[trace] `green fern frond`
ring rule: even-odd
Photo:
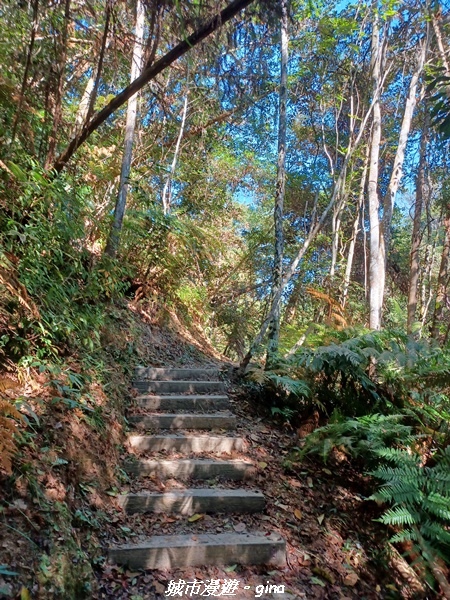
[[[390,538],[390,542],[393,543],[401,543],[415,541],[417,540],[417,536],[413,530],[409,529],[404,529],[399,532]]]
[[[417,516],[411,513],[406,507],[402,506],[396,506],[386,511],[379,520],[379,521],[387,525],[398,525],[396,526],[414,525],[417,521]]]

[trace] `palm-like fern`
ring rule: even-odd
[[[383,524],[394,526],[397,530],[391,542],[411,542],[414,546],[415,552],[424,559],[425,564],[429,567],[443,589],[448,585],[439,566],[438,558],[450,564],[450,447],[436,454],[434,467],[423,466],[420,457],[405,450],[394,450],[386,448],[377,452],[381,460],[386,461],[372,472],[373,476],[383,482],[380,488],[370,497],[379,502],[391,504],[380,519]]]
[[[361,458],[370,463],[378,463],[384,451],[396,452],[396,448],[400,448],[405,444],[412,444],[420,435],[415,434],[411,425],[401,423],[405,420],[403,415],[389,415],[373,414],[351,419],[340,419],[316,430],[307,437],[301,455],[312,454],[320,454],[325,461],[333,448],[337,447],[353,458]]]

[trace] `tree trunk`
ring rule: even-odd
[[[108,45],[109,26],[111,15],[111,1],[107,0],[105,14],[105,21],[101,45],[95,78],[92,75],[89,79],[84,92],[76,115],[75,124],[72,134],[76,136],[80,134],[83,128],[89,120],[93,112],[103,67],[105,52]]]
[[[439,3],[435,1],[434,6],[434,10],[431,11],[431,18],[432,22],[439,53],[445,70],[446,75],[448,76],[450,72],[450,67],[448,62],[446,53],[444,45],[442,38],[442,34],[439,21],[442,17],[442,12],[438,11]]]
[[[383,250],[386,257],[390,249],[390,231],[393,212],[397,191],[403,175],[402,171],[404,162],[406,146],[408,141],[414,111],[417,101],[417,88],[419,80],[423,71],[428,47],[428,31],[418,52],[416,68],[412,75],[410,83],[408,96],[406,100],[398,144],[395,157],[388,189],[388,197],[384,206],[383,229],[384,235],[382,241],[384,244]]]
[[[32,63],[32,59],[36,35],[39,25],[39,0],[34,0],[33,5],[33,21],[30,36],[27,55],[24,72],[22,80],[21,89],[18,103],[12,126],[11,141],[11,147],[13,147],[23,105],[28,78],[29,71]]]
[[[93,116],[78,135],[74,137],[66,148],[57,159],[53,166],[55,172],[61,172],[77,150],[116,110],[122,106],[137,92],[164,70],[195,46],[235,16],[255,0],[233,0],[226,8],[209,20],[162,57],[154,63],[147,64],[139,77],[118,94],[101,110]]]
[[[421,221],[425,187],[426,161],[426,157],[429,135],[430,116],[427,104],[425,104],[424,111],[425,115],[421,139],[418,172],[416,182],[416,196],[414,210],[413,228],[411,240],[410,261],[410,269],[408,299],[407,318],[407,332],[411,333],[416,314],[420,267],[419,254],[421,241],[422,237],[421,232]]]
[[[340,231],[341,221],[341,215],[347,200],[346,190],[345,189],[346,173],[345,171],[342,181],[341,189],[339,195],[339,199],[333,210],[332,221],[332,251],[330,273],[330,281],[333,281],[335,274],[339,250]]]
[[[380,224],[378,187],[379,165],[379,157],[381,137],[381,114],[380,101],[381,75],[380,70],[382,49],[381,49],[378,16],[375,14],[372,35],[372,69],[373,91],[375,102],[373,110],[373,118],[369,168],[368,194],[369,206],[370,240],[369,281],[369,328],[377,330],[381,328],[381,299],[380,286],[382,279],[380,271],[384,269],[384,263],[382,259],[380,248]]]
[[[449,299],[448,293],[449,279],[450,240],[450,212],[447,212],[444,218],[444,240],[438,277],[434,314],[431,332],[431,336],[436,339],[439,337],[440,331],[440,327]]]
[[[116,256],[119,244],[127,197],[132,158],[134,134],[136,122],[137,106],[137,93],[130,98],[128,102],[125,132],[125,139],[118,195],[114,212],[114,220],[105,251],[105,253],[113,258]],[[136,7],[136,15],[135,38],[132,60],[131,71],[131,83],[138,78],[142,68],[142,56],[145,15],[144,6],[141,0],[137,0]]]
[[[71,0],[65,0],[64,22],[59,52],[57,72],[57,81],[54,99],[53,118],[52,128],[49,137],[49,142],[45,166],[46,169],[50,168],[54,160],[55,156],[57,140],[57,135],[62,123],[62,106],[64,83],[64,74],[67,58],[67,49],[68,27],[70,16],[70,4]]]
[[[341,304],[342,308],[345,308],[351,276],[352,269],[355,250],[359,228],[359,224],[362,219],[364,200],[364,194],[366,183],[368,166],[369,152],[369,146],[368,146],[363,168],[360,185],[360,188],[358,200],[358,205],[352,231],[352,236],[350,241],[346,267],[344,278]],[[364,222],[360,227],[364,228]]]
[[[186,92],[183,108],[181,125],[177,141],[171,168],[169,173],[163,190],[162,199],[164,214],[167,215],[170,211],[172,196],[172,181],[174,176],[180,148],[181,141],[184,134],[187,113],[189,89]]]
[[[283,276],[284,235],[283,230],[283,208],[284,204],[286,175],[285,170],[286,148],[286,131],[287,127],[286,120],[287,90],[288,46],[289,42],[288,31],[288,0],[280,0],[281,8],[281,51],[278,130],[278,150],[276,191],[274,211],[274,226],[275,232],[273,273],[272,282],[272,299],[276,295],[281,285]],[[278,303],[269,326],[266,367],[270,368],[273,358],[278,351],[279,341],[281,307]]]
[[[388,189],[387,197],[384,203],[384,212],[383,219],[380,230],[380,252],[384,267],[379,269],[379,275],[381,278],[378,288],[380,296],[379,303],[382,309],[384,299],[385,289],[385,283],[387,264],[387,259],[390,250],[391,234],[391,225],[396,196],[403,174],[402,170],[404,162],[406,146],[408,141],[413,116],[417,100],[417,86],[423,70],[428,47],[428,29],[426,35],[418,51],[416,68],[412,75],[409,88],[409,92],[405,104],[400,134]]]

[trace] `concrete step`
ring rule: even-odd
[[[224,395],[174,395],[170,396],[148,395],[141,395],[136,398],[138,405],[149,410],[175,411],[214,411],[228,409],[230,408],[230,402],[228,396]]]
[[[259,491],[239,489],[201,488],[203,489],[190,489],[178,490],[161,493],[152,493],[146,492],[122,495],[117,498],[121,507],[129,514],[153,512],[151,513],[174,513],[184,515],[191,515],[195,513],[250,513],[263,511],[265,506],[264,495]]]
[[[217,478],[237,481],[250,479],[255,475],[256,469],[252,463],[239,460],[229,460],[191,459],[169,460],[139,459],[141,460],[127,461],[124,464],[124,469],[129,475],[140,476],[153,476],[162,479],[175,478],[179,480],[209,480]]]
[[[224,383],[220,381],[187,381],[179,380],[173,381],[142,380],[133,382],[133,386],[140,392],[153,392],[157,394],[223,394],[225,391]]]
[[[243,438],[219,436],[199,435],[179,435],[175,434],[159,435],[139,435],[133,434],[128,437],[128,441],[131,447],[136,450],[142,452],[175,451],[189,453],[205,453],[226,454],[234,451],[241,452],[244,448],[244,442]]]
[[[135,369],[135,380],[150,380],[169,381],[182,380],[187,381],[191,380],[198,381],[206,381],[217,380],[220,375],[219,369],[209,368],[171,368],[139,367]]]
[[[222,533],[220,534],[209,534],[166,536],[154,536],[144,543],[120,545],[109,550],[109,557],[116,564],[125,565],[132,570],[145,569],[163,569],[182,568],[191,566],[240,564],[245,565],[263,565],[284,566],[286,562],[286,552],[285,541],[277,534],[267,535],[263,533],[244,534],[232,533]]]
[[[236,429],[236,416],[229,412],[222,412],[220,413],[201,414],[193,413],[169,413],[141,414],[129,416],[127,420],[139,430],[180,429],[194,429],[201,430],[224,429]]]

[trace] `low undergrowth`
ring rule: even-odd
[[[372,477],[372,498],[386,508],[380,520],[391,529],[392,542],[406,548],[420,576],[431,586],[438,586],[446,597],[450,597],[448,578],[450,559],[450,348],[442,348],[425,340],[417,340],[398,331],[386,330],[382,332],[341,332],[325,345],[304,346],[288,359],[280,358],[274,369],[269,372],[255,366],[248,372],[249,384],[257,387],[272,413],[289,422],[299,425],[299,446],[288,462],[302,461],[308,454],[320,455],[326,463],[337,452]]]

